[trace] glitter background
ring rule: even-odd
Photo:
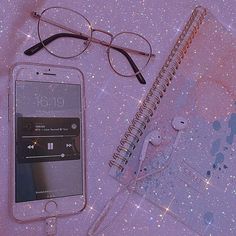
[[[73,0],[67,1],[58,0],[42,1],[4,1],[2,3],[2,9],[0,21],[0,36],[1,40],[0,49],[1,60],[0,65],[1,114],[0,118],[1,130],[0,187],[1,191],[0,200],[0,235],[45,235],[44,221],[22,224],[16,223],[10,213],[8,202],[9,159],[7,155],[7,84],[9,67],[16,62],[25,61],[77,66],[84,72],[87,102],[87,152],[88,206],[82,213],[77,215],[58,219],[58,235],[85,235],[89,226],[107,201],[114,194],[119,184],[108,175],[109,168],[107,164],[121,136],[126,129],[142,98],[151,85],[168,53],[176,37],[195,6],[200,4],[209,8],[213,14],[217,16],[220,22],[234,34],[236,34],[236,2],[232,0],[224,1],[192,1],[188,0],[176,1],[171,0],[165,1],[136,1],[132,0],[108,1],[77,1]],[[147,82],[145,86],[138,84],[134,78],[125,79],[115,74],[109,66],[105,51],[102,47],[92,45],[85,54],[76,59],[68,60],[59,59],[51,56],[44,50],[30,58],[23,55],[23,51],[38,41],[36,29],[36,21],[30,17],[30,11],[37,9],[43,9],[50,6],[65,6],[77,10],[86,16],[95,28],[99,28],[110,31],[115,34],[121,31],[133,31],[143,34],[151,43],[154,51],[157,55],[156,60],[151,62],[144,74]],[[170,216],[160,217],[160,211],[138,196],[133,195],[122,214],[117,218],[115,223],[103,235],[195,235],[181,224],[173,220]]]

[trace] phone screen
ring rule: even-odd
[[[79,195],[83,195],[83,170],[82,121],[83,117],[81,99],[81,85],[77,84],[54,83],[46,82],[23,81],[17,80],[15,84],[16,97],[15,98],[15,125],[16,129],[15,142],[15,184],[16,202],[21,202]]]

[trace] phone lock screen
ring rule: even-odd
[[[16,202],[22,202],[78,195],[83,194],[83,180],[82,133],[82,120],[83,116],[81,102],[81,85],[77,84],[68,84],[44,82],[18,81],[15,84],[16,97],[15,98],[15,124],[16,128],[15,149],[15,184]]]

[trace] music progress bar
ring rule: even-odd
[[[55,155],[41,156],[27,156],[24,158],[28,159],[31,159],[44,158],[61,157],[64,158],[65,156],[65,154],[63,153],[59,155]]]
[[[23,135],[22,138],[56,138],[71,137],[75,137],[78,135]]]

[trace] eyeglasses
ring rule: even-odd
[[[38,35],[40,42],[26,50],[24,53],[29,56],[34,54],[44,48],[51,54],[59,58],[73,58],[80,55],[93,43],[99,44],[107,48],[107,54],[109,63],[114,72],[121,76],[128,77],[136,76],[138,80],[141,84],[147,84],[141,73],[150,61],[151,57],[155,57],[155,54],[153,54],[151,45],[147,39],[141,35],[133,32],[121,32],[115,35],[103,30],[93,28],[91,24],[87,18],[78,12],[64,7],[51,7],[42,11],[42,13],[33,12],[33,17],[38,18]],[[105,34],[111,39],[107,40],[102,40],[92,37],[95,31]]]

